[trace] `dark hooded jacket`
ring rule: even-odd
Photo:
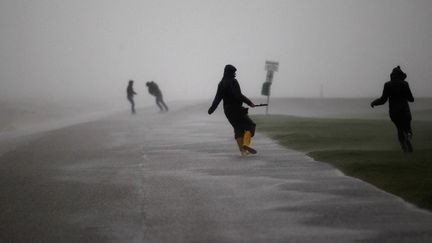
[[[161,97],[162,95],[162,94],[158,86],[155,82],[151,81],[152,82],[147,82],[148,90],[148,92],[152,95],[157,97]]]
[[[409,87],[409,83],[405,81],[406,75],[399,67],[394,68],[390,76],[391,77],[391,81],[386,82],[384,86],[383,92],[381,97],[373,101],[371,105],[373,106],[385,104],[388,99],[389,101],[389,109],[390,115],[403,114],[410,115],[410,110],[408,102],[413,102],[414,98]]]
[[[133,84],[131,83],[129,83],[127,87],[127,97],[130,98],[131,98],[135,95],[136,95],[135,91],[133,89]]]
[[[210,108],[207,113],[212,114],[222,99],[223,101],[224,112],[228,120],[234,129],[234,136],[237,140],[237,138],[243,137],[245,131],[250,131],[252,136],[254,136],[256,124],[249,118],[248,113],[248,109],[242,106],[243,103],[245,103],[252,107],[255,105],[245,96],[241,92],[240,87],[238,82],[235,78],[235,74],[236,68],[231,65],[225,65],[224,75],[218,86],[217,92],[215,97]]]
[[[225,112],[237,112],[243,110],[242,104],[245,103],[249,105],[249,106],[253,106],[253,103],[245,96],[241,92],[240,86],[238,82],[235,78],[235,74],[236,70],[234,66],[228,64],[225,68],[224,75],[218,86],[217,92],[215,97],[209,110],[209,114],[213,113],[219,104],[222,99],[223,101],[223,105]]]

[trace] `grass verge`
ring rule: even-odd
[[[432,123],[428,121],[414,121],[412,125],[414,133],[413,143],[415,151],[411,154],[405,154],[401,151],[397,139],[396,130],[390,120],[347,119],[302,118],[289,116],[274,115],[268,116],[256,115],[252,117],[257,124],[259,131],[276,140],[281,144],[287,147],[304,152],[316,160],[331,164],[347,175],[358,178],[386,191],[396,195],[424,209],[432,210]]]

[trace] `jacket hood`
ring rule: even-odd
[[[391,74],[390,75],[391,81],[402,81],[406,79],[407,75],[401,70],[400,66],[398,66],[393,69]]]

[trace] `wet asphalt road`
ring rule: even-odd
[[[314,161],[300,153],[283,148],[258,133],[252,144],[260,151],[257,156],[240,157],[233,140],[232,130],[220,112],[214,116],[207,116],[206,106],[197,105],[162,114],[151,109],[139,110],[137,115],[118,114],[96,121],[84,123],[44,133],[17,141],[9,150],[0,156],[0,242],[354,242],[432,242],[432,214],[417,209],[397,198],[358,180],[347,177],[326,164]]]

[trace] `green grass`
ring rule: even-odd
[[[432,121],[416,121],[412,123],[414,134],[413,143],[415,151],[411,154],[406,154],[401,151],[394,126],[389,120],[304,118],[274,115],[268,116],[258,115],[253,117],[259,131],[266,134],[286,147],[305,152],[314,159],[331,164],[346,174],[363,180],[400,197],[422,208],[432,210]]]

